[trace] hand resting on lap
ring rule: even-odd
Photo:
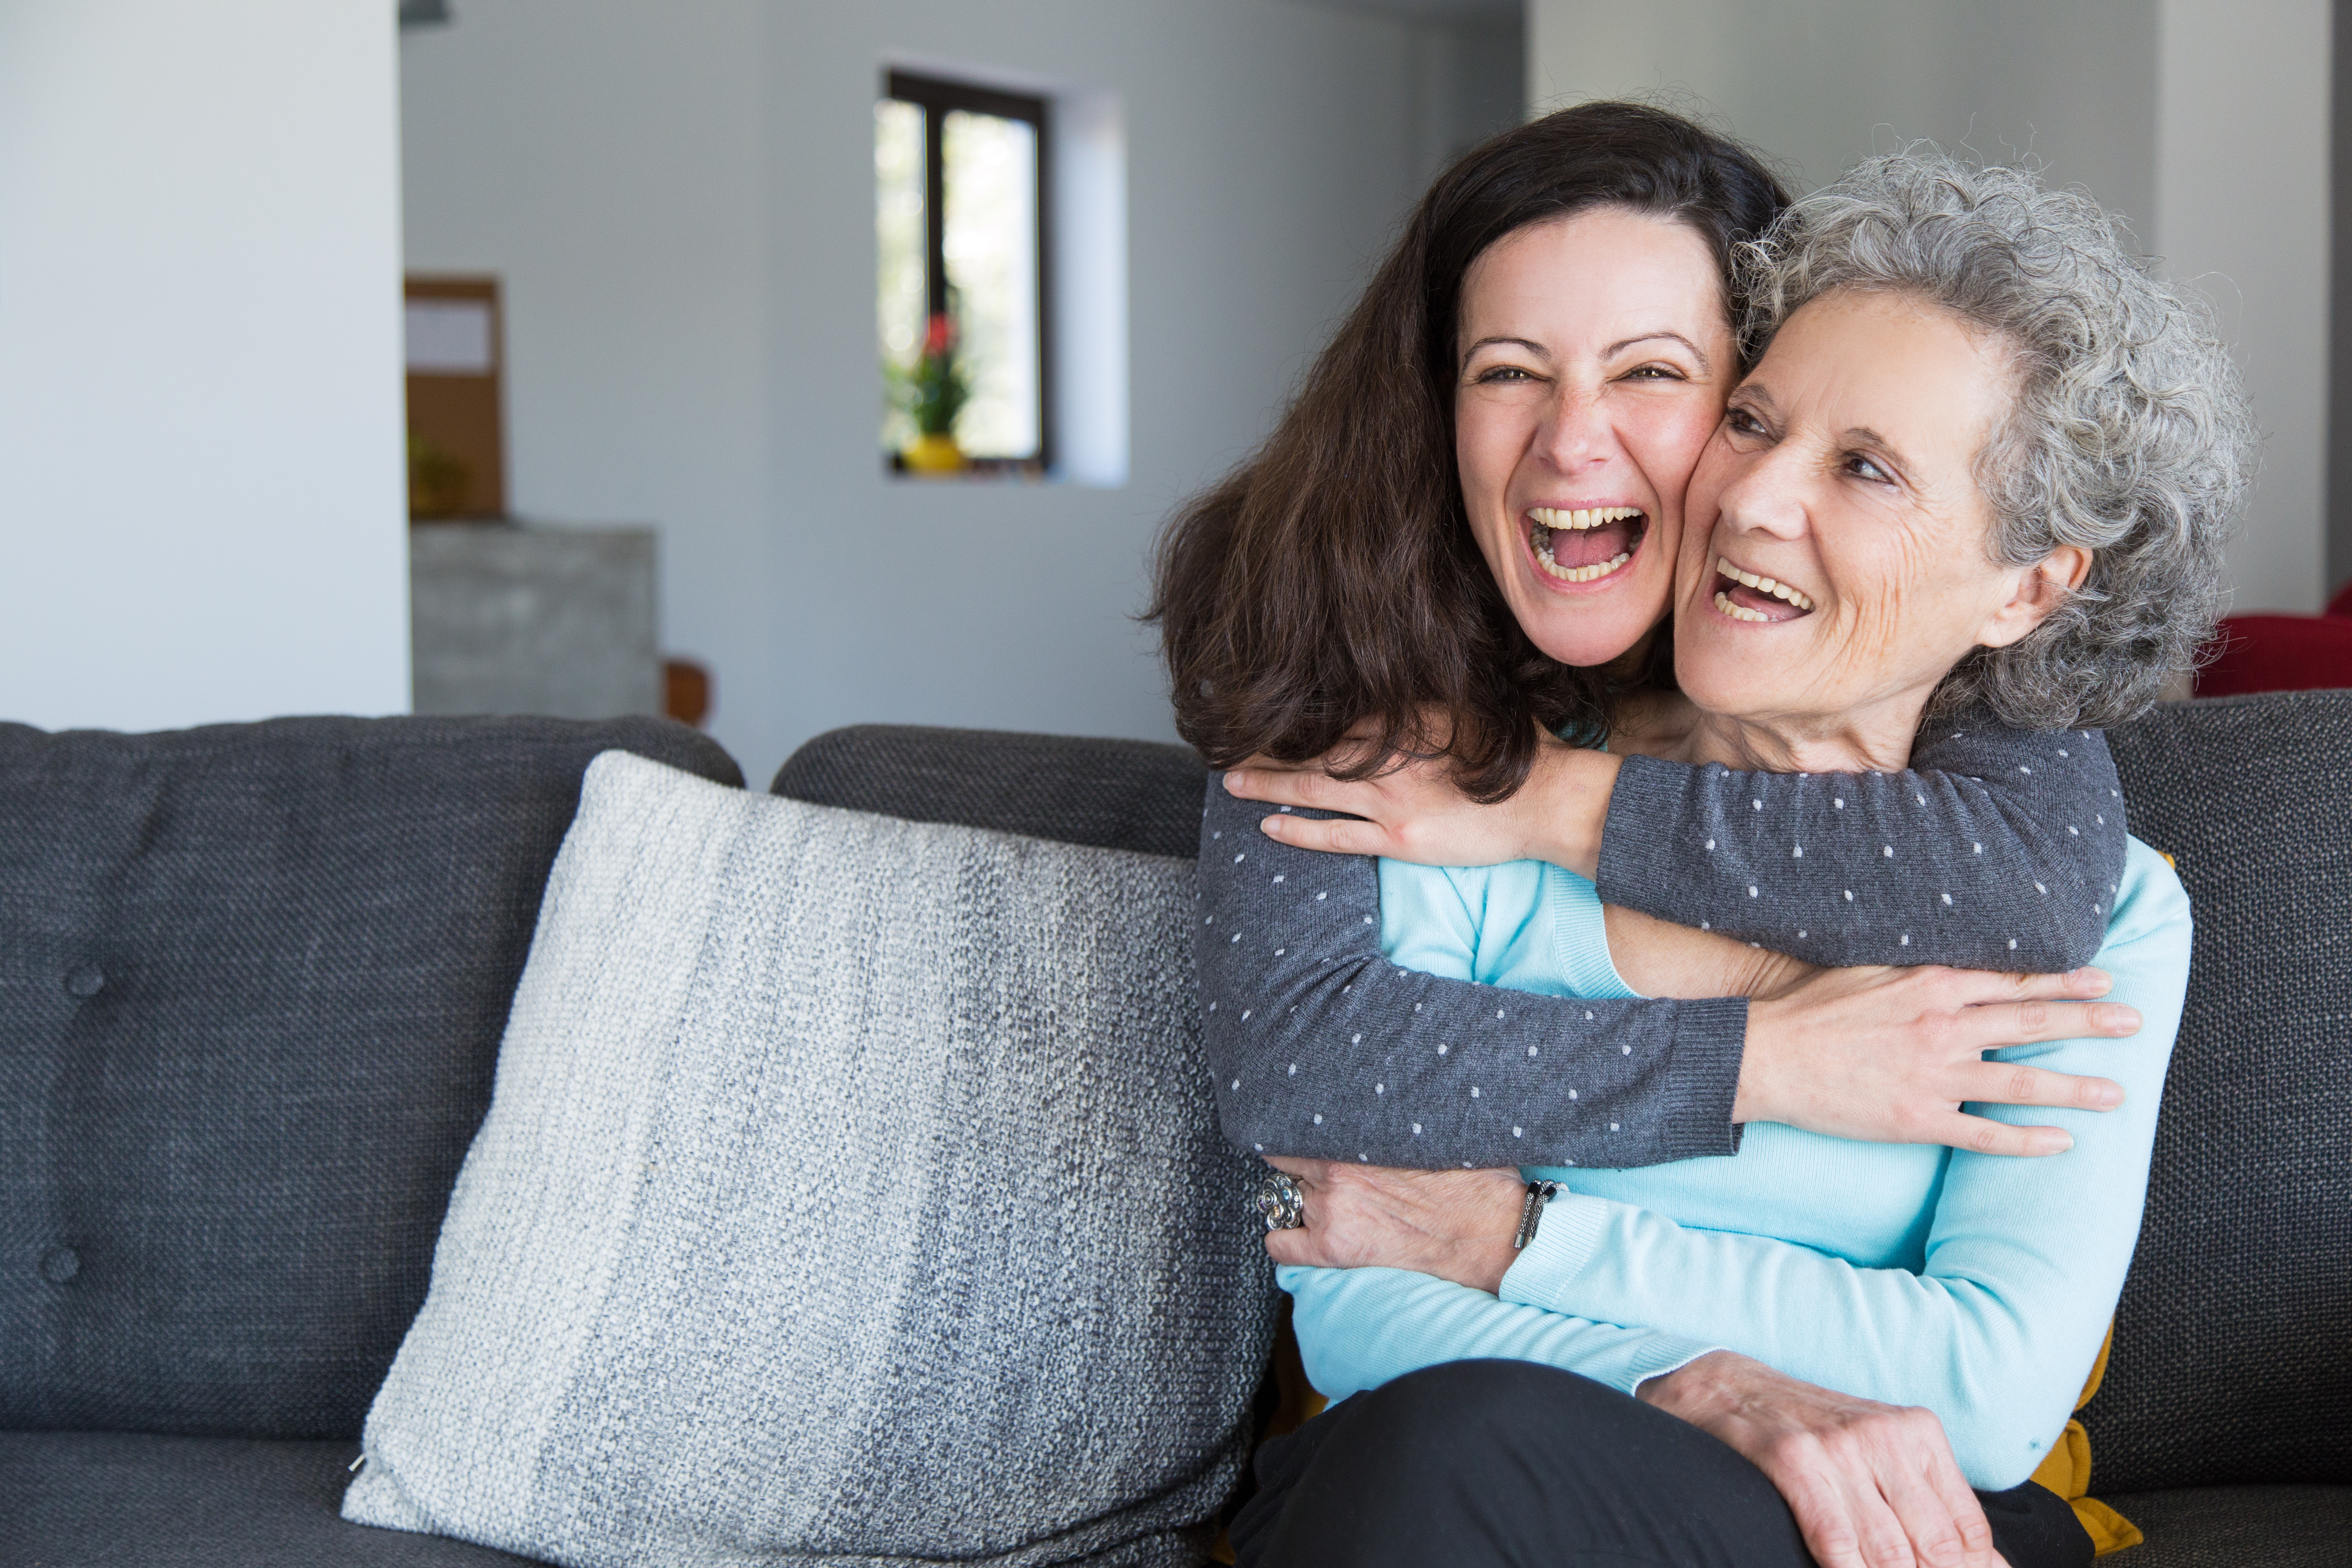
[[[1881,1568],[1891,1563],[1981,1568],[2000,1563],[1983,1510],[1961,1473],[1938,1418],[1928,1409],[1882,1405],[1788,1377],[1747,1356],[1719,1350],[1641,1384],[1635,1396],[1709,1433],[1757,1465],[1781,1492],[1822,1568]],[[1510,1265],[1525,1193],[1515,1171],[1423,1172],[1278,1158],[1268,1162],[1291,1176],[1302,1194],[1303,1227],[1268,1232],[1266,1250],[1280,1264],[1339,1268],[1376,1267],[1412,1270],[1494,1294]]]

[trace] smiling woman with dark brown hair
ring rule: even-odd
[[[1462,372],[1458,318],[1465,278],[1481,257],[1553,222],[1591,213],[1611,226],[1597,244],[1634,246],[1615,271],[1629,277],[1656,258],[1670,268],[1654,295],[1685,337],[1675,370],[1645,366],[1664,340],[1619,345],[1601,374],[1638,384],[1641,397],[1687,387],[1702,442],[1738,368],[1724,282],[1735,245],[1761,232],[1788,200],[1776,179],[1746,150],[1675,115],[1633,104],[1608,103],[1556,113],[1498,137],[1441,177],[1311,372],[1277,430],[1248,465],[1186,507],[1165,536],[1151,615],[1162,624],[1180,731],[1214,762],[1231,764],[1257,752],[1297,763],[1330,752],[1368,720],[1365,777],[1391,752],[1433,749],[1419,727],[1425,709],[1442,709],[1451,725],[1443,747],[1474,798],[1507,796],[1527,781],[1542,733],[1602,721],[1612,691],[1640,681],[1671,569],[1674,539],[1655,527],[1661,505],[1675,504],[1696,445],[1686,429],[1663,465],[1673,493],[1628,493],[1627,515],[1563,526],[1555,536],[1586,565],[1628,557],[1605,581],[1587,580],[1580,608],[1590,658],[1561,658],[1529,640],[1468,531],[1455,465],[1454,390]]]

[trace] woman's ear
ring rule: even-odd
[[[2035,565],[2021,570],[2014,578],[2012,595],[1989,619],[1979,638],[1979,646],[1996,647],[2010,646],[2026,636],[2071,595],[2085,579],[2095,554],[2087,548],[2061,545]]]

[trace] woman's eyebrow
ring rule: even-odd
[[[1546,358],[1550,357],[1549,348],[1534,340],[1504,335],[1481,338],[1466,345],[1462,352],[1462,357],[1465,360],[1477,350],[1485,346],[1506,345],[1521,347],[1537,355]]]
[[[1711,360],[1703,349],[1679,332],[1669,331],[1660,331],[1638,335],[1611,344],[1603,353],[1603,359],[1612,358],[1630,348],[1649,342],[1668,341],[1680,344],[1695,357],[1702,370],[1711,370]]]

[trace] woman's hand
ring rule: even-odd
[[[1225,775],[1225,787],[1237,797],[1276,805],[1346,813],[1363,821],[1303,819],[1285,815],[1268,816],[1261,826],[1268,836],[1293,847],[1339,853],[1369,855],[1433,866],[1484,866],[1527,858],[1544,859],[1591,878],[1596,874],[1603,826],[1621,758],[1562,743],[1544,735],[1528,784],[1503,802],[1481,806],[1459,794],[1445,759],[1400,759],[1391,770],[1361,783],[1335,780],[1325,769],[1354,759],[1348,745],[1301,768],[1257,756]]]
[[[2130,1005],[2093,1002],[2113,984],[2104,972],[2090,967],[2062,976],[2004,974],[1927,967],[1822,970],[1780,994],[1752,1001],[1733,1113],[1734,1121],[1777,1121],[1834,1137],[1876,1142],[1940,1144],[1989,1154],[2042,1155],[2064,1152],[2074,1141],[2062,1128],[2017,1126],[1960,1112],[1963,1101],[2107,1110],[2123,1103],[2123,1089],[2112,1080],[1982,1059],[1986,1051],[2035,1042],[2135,1034],[2142,1018]]]
[[[1822,1568],[1888,1568],[1916,1563],[1942,1568],[1987,1568],[2000,1563],[1984,1512],[1958,1466],[1939,1421],[1932,1411],[1878,1404],[1802,1383],[1745,1356],[1719,1350],[1639,1386],[1636,1396],[1706,1431],[1740,1453],[1769,1477],[1793,1512],[1808,1546]]]
[[[1267,1163],[1291,1176],[1301,1192],[1304,1226],[1267,1232],[1266,1248],[1276,1263],[1340,1268],[1386,1267],[1423,1273],[1494,1294],[1516,1255],[1513,1247],[1526,1190],[1516,1170],[1429,1172],[1272,1157]]]

